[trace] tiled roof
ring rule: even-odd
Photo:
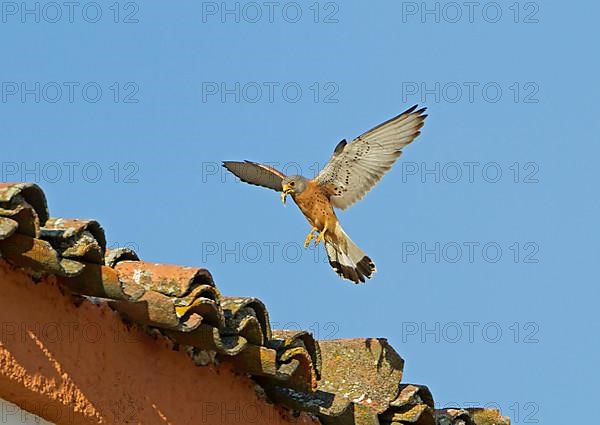
[[[108,250],[103,229],[98,222],[91,220],[50,218],[44,193],[37,185],[24,183],[0,183],[0,259],[25,270],[34,278],[55,275],[61,285],[77,296],[107,303],[127,321],[161,334],[187,349],[194,361],[200,365],[210,362],[230,362],[237,370],[248,374],[260,384],[272,401],[288,408],[313,413],[325,424],[503,425],[510,424],[509,420],[492,409],[435,409],[433,398],[428,387],[401,383],[404,361],[385,339],[351,339],[316,341],[310,332],[271,329],[268,313],[264,304],[256,298],[222,296],[208,270],[201,268],[142,262],[135,252],[125,248]]]

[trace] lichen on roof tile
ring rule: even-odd
[[[0,217],[0,240],[5,239],[13,235],[16,231],[18,227],[18,222],[11,219],[10,218]]]
[[[467,408],[466,411],[468,411],[475,425],[510,425],[510,419],[507,417],[501,415],[499,410],[495,409],[483,408]]]
[[[38,276],[46,274],[54,274],[60,276],[72,276],[81,272],[81,269],[74,269],[71,263],[66,263],[68,267],[63,267],[63,260],[48,242],[17,233],[9,237],[0,241],[0,251],[3,257],[9,260],[15,265],[24,269],[30,270]]]
[[[68,276],[59,278],[59,282],[73,292],[81,295],[116,300],[125,300],[129,301],[131,299],[123,291],[117,274],[115,270],[109,267],[96,264],[84,263],[78,263],[85,266],[82,272],[75,276]]]
[[[32,206],[39,218],[39,222],[43,225],[49,217],[47,203],[45,195],[41,188],[37,184],[31,183],[4,183],[0,182],[0,208],[5,208],[4,205],[12,203],[25,203]]]
[[[383,424],[391,424],[395,423],[421,425],[435,425],[435,420],[433,410],[430,406],[421,403],[407,406],[403,408],[395,409],[384,414],[380,415],[380,422]]]
[[[224,313],[226,321],[223,331],[224,334],[238,334],[243,336],[250,342],[257,345],[264,345],[273,338],[267,309],[261,301],[255,298],[243,297],[221,297],[220,300]]]
[[[277,350],[278,354],[281,359],[289,358],[289,354],[286,354],[287,351],[299,347],[305,350],[300,352],[310,357],[311,366],[314,371],[314,375],[313,380],[317,381],[321,379],[322,360],[320,346],[310,332],[293,330],[273,330],[271,342],[269,340],[269,345]]]
[[[112,249],[107,249],[105,253],[104,264],[109,267],[114,268],[119,262],[124,261],[139,261],[139,258],[136,252],[129,248],[125,247],[119,247]]]
[[[446,409],[438,409],[434,411],[434,415],[436,422],[436,424],[441,425],[475,425],[475,424],[468,411],[464,409],[455,409],[450,408]]]
[[[9,218],[18,224],[16,231],[17,232],[30,237],[35,238],[39,237],[40,233],[40,221],[37,213],[32,206],[31,206],[24,201],[17,204],[8,204],[8,205],[0,203],[0,216],[7,218]]]
[[[387,409],[390,402],[396,398],[402,376],[404,361],[389,344],[386,339],[370,339],[361,338],[326,341],[320,342],[323,365],[322,379],[319,383],[319,390],[338,393],[355,402],[367,405],[380,413]]]
[[[408,405],[425,404],[433,408],[434,406],[434,401],[431,393],[427,386],[411,384],[401,384],[399,388],[399,393],[395,400],[390,403],[390,406],[397,407],[402,407]]]
[[[125,287],[133,285],[137,287],[140,286],[147,290],[155,291],[168,296],[177,297],[182,297],[186,295],[195,287],[199,285],[214,285],[211,274],[205,269],[192,267],[164,264],[159,264],[141,261],[121,261],[115,267]]]
[[[88,220],[57,218],[49,218],[41,230],[40,238],[49,241],[62,257],[100,264],[103,264],[106,248],[106,240],[104,231],[98,222],[94,220]]]

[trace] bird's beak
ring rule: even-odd
[[[293,190],[286,184],[284,184],[282,188],[281,199],[283,204],[285,205],[286,203],[286,199],[287,195]]]

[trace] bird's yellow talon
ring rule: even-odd
[[[314,245],[315,247],[319,244],[323,237],[323,233],[320,233],[318,237],[315,238],[315,243]]]
[[[309,245],[311,240],[316,237],[314,234],[314,232],[318,229],[314,228],[313,228],[307,236],[305,240],[304,247],[304,248],[308,248]]]
[[[325,226],[325,228],[319,233],[318,237],[315,238],[315,242],[314,246],[316,247],[323,239],[325,235],[327,228],[327,226]]]

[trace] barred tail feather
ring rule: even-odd
[[[371,259],[352,241],[338,224],[335,229],[335,233],[332,238],[325,238],[325,247],[330,264],[336,273],[341,277],[352,281],[356,284],[360,282],[365,282],[365,278],[371,278],[376,269],[375,265]]]

